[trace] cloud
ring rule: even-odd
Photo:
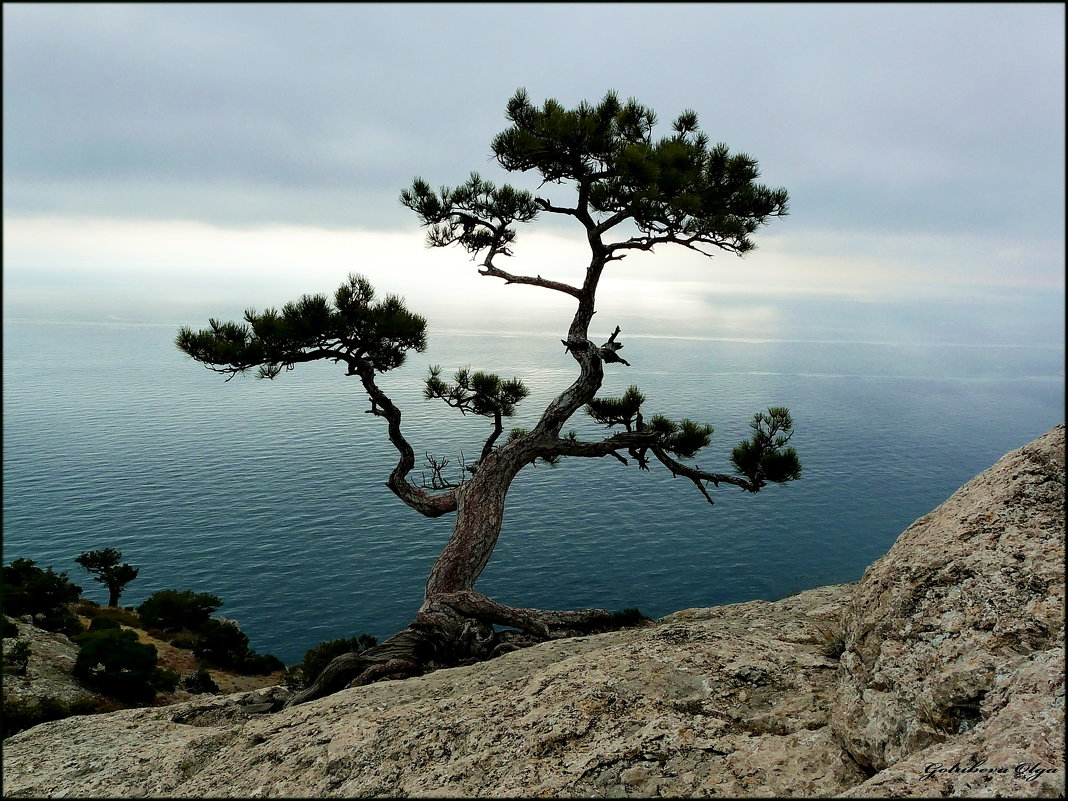
[[[621,5],[609,14],[598,4],[541,5],[137,5],[37,6],[5,5],[5,208],[11,213],[79,214],[191,219],[228,224],[283,223],[397,228],[407,218],[395,199],[416,173],[436,183],[460,183],[471,169],[494,172],[488,141],[504,126],[503,105],[518,85],[572,105],[615,88],[653,106],[666,122],[685,107],[697,109],[709,134],[760,158],[768,182],[792,189],[795,212],[818,224],[842,223],[926,230],[977,223],[1007,233],[1063,216],[1063,9],[1050,6],[920,7]]]
[[[370,4],[5,4],[3,11],[5,310],[45,307],[65,295],[75,310],[92,302],[131,314],[213,313],[284,301],[303,292],[328,291],[350,270],[362,271],[456,326],[494,316],[501,325],[565,315],[568,298],[479,278],[461,252],[426,252],[414,218],[397,197],[417,174],[436,185],[461,183],[473,169],[491,180],[551,193],[531,176],[502,174],[489,153],[489,141],[505,125],[504,104],[518,86],[571,105],[615,89],[656,109],[664,133],[677,112],[693,107],[710,136],[759,159],[763,182],[791,191],[791,215],[757,234],[760,250],[745,260],[703,257],[666,247],[613,264],[602,288],[599,324],[611,314],[633,329],[747,319],[769,331],[791,316],[767,314],[768,304],[820,297],[849,303],[952,301],[988,303],[1015,291],[1064,294],[1064,7],[1052,4],[973,5],[671,4]],[[521,230],[514,272],[557,272],[574,281],[586,258],[571,221],[548,218]],[[1063,320],[1063,304],[1040,309],[1049,321]]]

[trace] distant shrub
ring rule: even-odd
[[[259,654],[250,650],[236,666],[237,671],[244,675],[265,675],[282,669],[286,666],[282,661],[272,654]]]
[[[125,629],[105,629],[78,635],[74,639],[80,646],[73,673],[85,686],[125,703],[137,705],[150,703],[155,696],[157,676],[156,672],[157,652],[154,646],[140,643],[133,632]]]
[[[846,645],[846,637],[845,632],[839,631],[827,636],[823,642],[820,649],[822,654],[829,659],[838,659],[843,655]]]
[[[72,610],[80,615],[90,619],[94,618],[98,613],[101,608],[97,603],[85,598],[79,598],[73,605]]]
[[[110,703],[94,698],[84,698],[68,703],[53,697],[46,697],[33,700],[21,700],[5,696],[3,706],[4,715],[0,719],[0,738],[5,739],[14,734],[42,723],[78,715],[93,714],[114,710],[118,707]]]
[[[25,675],[28,665],[28,660],[31,653],[29,643],[24,640],[19,639],[14,641],[11,647],[4,646],[3,661],[5,669],[10,669],[10,672],[16,675]]]
[[[290,682],[295,690],[311,685],[326,666],[336,657],[346,653],[359,653],[377,645],[377,639],[370,635],[362,634],[357,637],[343,638],[322,642],[307,651],[301,664],[288,669],[283,675],[283,680]]]
[[[168,668],[161,668],[157,667],[154,672],[152,680],[152,685],[156,690],[164,692],[172,692],[177,688],[180,682],[180,675],[175,671]]]
[[[197,631],[193,652],[198,657],[221,667],[235,668],[249,651],[249,639],[235,624],[217,619],[209,619]]]
[[[299,663],[295,665],[288,666],[283,669],[280,678],[280,684],[292,690],[302,690],[305,686],[302,667]]]
[[[196,593],[189,591],[162,590],[154,593],[139,606],[138,611],[142,623],[145,627],[173,631],[187,628],[196,631],[208,621],[210,617],[223,603],[219,597],[208,593]]]
[[[161,639],[166,639],[173,647],[184,649],[191,650],[196,646],[197,638],[195,634],[187,630],[184,630],[169,636],[165,634]]]
[[[18,559],[2,569],[4,610],[6,614],[16,617],[28,614],[35,616],[35,624],[52,631],[60,631],[64,633],[76,633],[82,629],[76,618],[66,607],[80,598],[81,587],[70,581],[66,572],[57,573],[50,567],[44,569],[38,568],[33,560]]]
[[[268,654],[259,654],[249,648],[249,639],[233,622],[212,618],[207,621],[196,633],[192,650],[196,656],[216,666],[231,669],[245,675],[263,675],[283,668],[284,664],[275,656]]]
[[[183,676],[180,681],[180,686],[187,691],[193,693],[216,693],[220,692],[220,688],[206,669],[200,667],[196,672]]]
[[[115,629],[121,629],[120,623],[112,618],[102,616],[93,618],[90,623],[88,630],[90,632]]]
[[[98,607],[97,614],[92,617],[97,618],[112,620],[120,624],[134,628],[142,628],[142,623],[137,613],[133,610],[120,607]]]
[[[52,632],[59,633],[72,637],[84,631],[84,627],[76,615],[66,606],[60,606],[47,611],[34,614],[33,621],[35,626]]]

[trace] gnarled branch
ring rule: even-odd
[[[407,475],[415,466],[414,450],[404,437],[400,429],[401,412],[392,401],[377,385],[374,378],[374,370],[366,361],[356,361],[350,364],[350,374],[358,375],[372,403],[371,413],[387,419],[389,439],[399,453],[398,464],[391,473],[386,483],[390,490],[409,506],[427,517],[437,517],[457,509],[457,501],[454,488],[437,495],[431,494],[407,480]]]
[[[502,278],[506,284],[524,284],[537,286],[565,293],[577,298],[581,296],[581,290],[566,283],[545,279],[540,276],[520,276],[509,273],[495,266],[487,259],[479,271],[480,275]]]
[[[650,448],[659,461],[665,465],[673,475],[681,475],[691,480],[698,488],[710,503],[714,503],[702,482],[710,482],[717,486],[721,483],[727,483],[740,487],[749,492],[757,493],[761,487],[747,479],[727,474],[713,473],[685,465],[675,460],[659,446],[655,445]]]

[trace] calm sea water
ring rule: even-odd
[[[142,571],[122,599],[136,605],[156,590],[172,588],[215,593],[225,601],[219,613],[238,620],[255,648],[293,663],[319,641],[367,632],[383,639],[408,623],[419,605],[426,575],[450,533],[451,517],[427,521],[392,497],[383,483],[396,458],[380,419],[369,416],[358,384],[332,365],[306,365],[271,382],[239,377],[227,383],[174,350],[172,325],[64,324],[8,320],[4,326],[3,560],[27,557],[65,571],[95,600],[106,602],[106,592],[72,561],[82,551],[113,546]],[[986,347],[795,341],[693,340],[631,337],[625,340],[630,367],[610,366],[605,392],[620,392],[634,382],[646,393],[648,413],[693,417],[716,426],[712,444],[696,461],[703,468],[727,472],[730,448],[746,433],[752,413],[769,405],[789,405],[805,470],[802,480],[753,495],[723,486],[710,507],[689,481],[607,460],[569,459],[554,468],[528,467],[513,484],[501,540],[478,588],[504,603],[550,608],[637,607],[654,618],[682,608],[779,597],[791,591],[856,580],[913,520],[931,510],[975,474],[1064,419],[1064,347]],[[382,381],[403,411],[405,433],[416,449],[452,458],[477,454],[488,426],[419,396],[427,365],[471,366],[525,379],[532,391],[513,424],[530,425],[546,401],[572,380],[576,370],[555,336],[431,333],[431,348]],[[575,427],[586,437],[598,432],[578,415]]]

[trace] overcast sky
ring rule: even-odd
[[[601,307],[644,330],[664,332],[673,319],[688,333],[722,325],[769,336],[783,314],[805,315],[832,302],[933,310],[932,304],[972,304],[977,321],[998,318],[1003,329],[1058,342],[1064,333],[1065,11],[1063,4],[835,5],[601,4],[3,4],[4,315],[33,315],[38,308],[94,310],[118,318],[161,318],[281,303],[303,292],[330,292],[351,270],[366,274],[385,291],[404,293],[416,310],[454,325],[481,312],[555,315],[569,299],[479,276],[462,251],[426,251],[415,217],[396,198],[415,176],[452,186],[476,169],[491,180],[535,188],[528,176],[508,176],[490,157],[489,142],[506,124],[503,106],[520,85],[538,103],[551,96],[570,106],[613,89],[657,110],[664,134],[678,112],[692,107],[711,138],[758,158],[764,183],[789,189],[791,214],[758,233],[755,254],[710,259],[666,249],[622,261],[605,280]],[[541,221],[523,229],[512,270],[568,279],[583,267],[582,237],[565,224]]]

